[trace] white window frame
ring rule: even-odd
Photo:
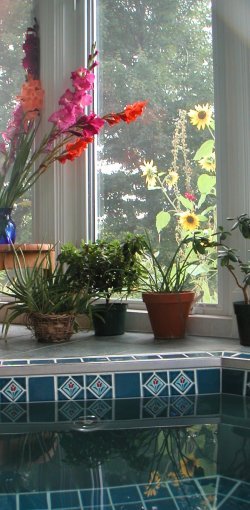
[[[236,216],[244,212],[250,213],[250,175],[249,171],[250,151],[250,119],[249,115],[250,65],[250,47],[249,43],[250,9],[248,0],[212,0],[214,59],[216,140],[218,206],[218,223],[230,228],[226,220],[228,216]],[[64,166],[55,164],[37,183],[34,195],[34,237],[37,241],[58,242],[63,243],[69,241],[79,245],[81,239],[90,239],[95,237],[95,152],[93,146],[84,157]],[[91,42],[95,40],[95,12],[96,0],[43,0],[38,2],[38,18],[41,36],[41,77],[45,93],[45,107],[43,115],[42,129],[48,129],[49,125],[46,120],[56,108],[59,97],[70,83],[71,71],[82,64],[86,64]],[[201,305],[195,307],[189,321],[189,333],[195,335],[221,337],[237,337],[237,330],[232,307],[233,301],[242,299],[242,295],[229,278],[226,271],[219,271],[219,306]],[[134,331],[151,331],[147,315],[144,309],[137,310],[131,302],[127,328]],[[247,244],[239,238],[238,245],[247,256]]]

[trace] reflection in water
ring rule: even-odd
[[[217,504],[223,510],[227,508],[220,504],[226,496],[226,492],[234,486],[239,490],[239,482],[235,479],[249,481],[250,453],[248,429],[222,424],[198,424],[193,426],[142,428],[83,432],[78,430],[5,435],[0,435],[0,495],[15,493],[27,494],[34,499],[37,493],[61,494],[61,498],[78,497],[82,499],[78,506],[109,510],[113,508],[120,510],[159,510],[170,508],[202,510],[217,509]],[[227,477],[231,477],[229,487],[225,489]],[[240,495],[242,508],[244,510],[244,498]],[[68,498],[65,506],[71,508]],[[249,486],[245,482],[244,491]]]

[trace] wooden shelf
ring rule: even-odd
[[[14,246],[15,251],[20,254],[19,259],[21,266],[24,266],[24,261],[26,267],[33,267],[37,259],[44,262],[41,267],[47,267],[47,255],[49,254],[51,262],[53,269],[55,266],[55,250],[53,244],[46,244],[16,244],[12,245],[6,244],[0,244],[0,270],[9,269],[13,269],[14,265],[14,253],[13,246]],[[21,251],[24,255],[22,257]]]

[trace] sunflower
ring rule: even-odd
[[[157,178],[156,179],[157,173],[158,171],[156,166],[154,166],[153,161],[152,159],[149,163],[149,161],[144,161],[144,165],[140,165],[140,167],[143,172],[142,176],[145,177],[146,177],[146,183],[148,187],[149,188],[153,188],[156,186]]]
[[[188,112],[189,118],[190,116],[190,121],[192,125],[197,126],[198,130],[202,129],[204,130],[206,126],[209,127],[211,120],[212,114],[212,110],[211,106],[207,103],[206,105],[197,105],[195,106],[195,110],[191,110]]]
[[[198,228],[199,224],[199,220],[197,215],[195,213],[189,212],[185,212],[187,213],[182,213],[180,216],[180,223],[183,229],[192,231]]]
[[[177,182],[179,178],[179,176],[177,172],[175,171],[170,171],[167,177],[166,178],[166,183],[169,189],[173,189],[172,188]]]
[[[215,172],[216,168],[215,155],[213,154],[209,157],[205,157],[200,159],[198,162],[201,167],[202,168],[211,172]]]

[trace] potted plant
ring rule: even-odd
[[[144,251],[141,264],[142,268],[142,274],[140,278],[141,287],[143,291],[142,296],[147,308],[153,332],[156,339],[184,338],[185,334],[188,315],[195,296],[194,286],[197,275],[203,271],[201,261],[201,257],[206,255],[207,248],[214,246],[216,243],[209,240],[209,238],[197,232],[191,236],[187,235],[181,239],[174,253],[170,255],[165,253],[160,258],[160,253],[155,250],[148,234],[146,233],[144,244]]]
[[[2,293],[16,300],[12,302],[4,303],[0,308],[7,307],[6,316],[3,326],[3,331],[6,337],[10,324],[20,315],[25,314],[27,318],[27,325],[34,333],[36,340],[43,342],[63,342],[69,340],[74,332],[78,331],[78,326],[76,318],[77,314],[87,312],[91,301],[91,296],[86,286],[78,293],[71,284],[62,264],[57,261],[54,268],[48,252],[42,258],[38,256],[32,268],[26,267],[24,256],[21,249],[16,250],[13,246],[14,254],[14,277],[6,271],[7,277],[7,281],[6,290]]]
[[[104,303],[99,303],[91,306],[94,329],[97,336],[118,335],[124,334],[125,324],[125,317],[127,304],[119,300],[125,298],[137,289],[141,267],[139,263],[138,256],[142,249],[142,236],[138,235],[127,234],[123,240],[103,238],[91,243],[82,242],[79,249],[70,243],[63,245],[59,257],[59,261],[68,265],[66,273],[75,289],[81,289],[87,286],[90,292],[104,299]],[[119,302],[110,299],[118,296]]]
[[[239,335],[241,345],[250,346],[250,294],[249,290],[250,280],[250,261],[243,261],[239,255],[237,249],[232,248],[225,243],[226,239],[231,236],[231,232],[225,231],[223,227],[220,225],[218,234],[219,238],[218,246],[221,248],[218,251],[218,256],[221,266],[226,268],[232,276],[238,288],[240,288],[243,294],[243,301],[238,301],[233,303],[234,311],[236,316]],[[234,220],[234,223],[230,231],[238,230],[244,239],[250,239],[250,217],[246,214],[242,214],[235,218],[227,218],[231,221]]]

